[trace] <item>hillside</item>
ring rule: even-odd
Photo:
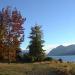
[[[61,45],[51,50],[48,54],[48,56],[55,56],[68,55],[75,55],[75,45],[73,44],[74,45],[65,46]]]

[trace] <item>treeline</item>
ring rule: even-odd
[[[36,24],[35,26],[31,27],[31,30],[29,38],[30,38],[30,41],[28,46],[29,52],[28,54],[24,54],[23,56],[19,53],[21,52],[20,45],[24,40],[24,29],[23,25],[26,20],[26,18],[23,18],[23,17],[20,12],[21,11],[19,11],[15,8],[16,9],[12,9],[9,7],[5,7],[7,8],[3,8],[0,12],[0,62],[10,62],[8,63],[15,62],[31,62],[38,61],[42,61],[46,59],[45,52],[42,47],[44,46],[43,43],[44,43],[42,29],[41,31],[41,26],[40,26]],[[49,58],[48,59],[49,61]]]

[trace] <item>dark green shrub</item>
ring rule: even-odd
[[[34,57],[28,54],[24,54],[23,57],[23,62],[32,62],[36,61],[36,57]]]
[[[51,57],[47,57],[43,60],[46,61],[52,61],[54,59]]]
[[[32,56],[29,56],[30,62],[35,62],[36,61],[36,57]]]
[[[58,59],[58,60],[61,64],[63,61],[62,59]]]

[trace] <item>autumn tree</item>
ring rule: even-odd
[[[3,42],[4,31],[3,20],[3,16],[1,11],[0,13],[0,61],[2,61],[3,57],[2,58],[3,54],[3,48],[4,46],[2,40]]]
[[[29,37],[31,40],[30,39],[29,49],[29,53],[32,58],[32,61],[40,61],[44,59],[45,53],[44,51],[46,50],[43,50],[42,46],[43,47],[44,40],[42,38],[43,34],[41,28],[41,26],[37,25],[33,26],[35,27],[31,27],[31,32]]]
[[[21,14],[17,9],[11,10],[10,7],[5,7],[7,8],[3,8],[1,12],[0,10],[0,41],[1,45],[0,43],[1,47],[0,45],[0,51],[2,55],[2,58],[5,60],[10,61],[8,62],[15,61],[16,61],[17,52],[19,52],[16,50],[20,50],[20,45],[23,40],[24,36],[24,31],[23,24],[25,20],[22,16]]]

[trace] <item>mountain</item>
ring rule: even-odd
[[[51,50],[48,54],[48,56],[55,56],[68,55],[75,55],[75,44],[67,46],[65,46],[61,45]]]
[[[23,54],[21,55],[29,53],[29,50],[21,50],[21,54]]]

